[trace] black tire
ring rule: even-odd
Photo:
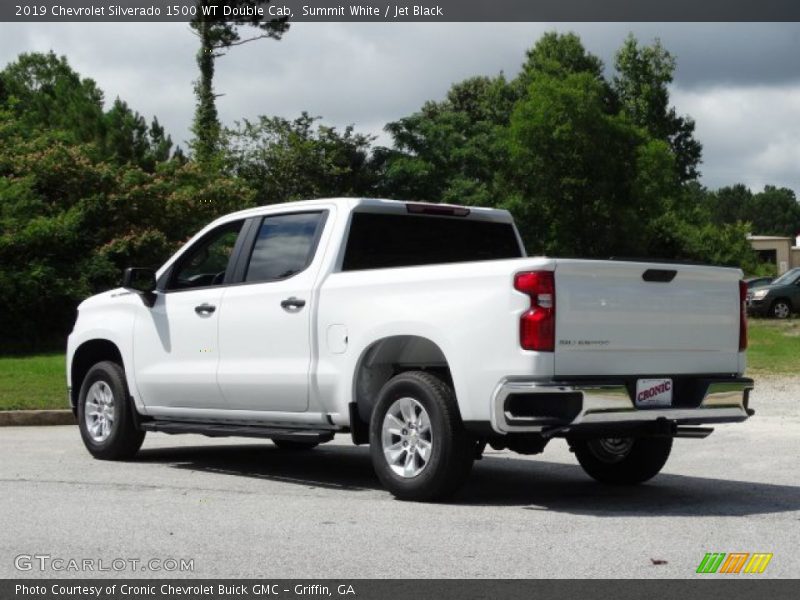
[[[770,316],[777,319],[785,319],[790,317],[792,312],[792,307],[790,301],[785,299],[776,299],[770,307]]]
[[[671,452],[673,441],[672,437],[643,437],[641,438],[616,438],[622,444],[630,445],[625,452],[621,450],[616,454],[607,451],[603,444],[607,446],[612,438],[570,440],[570,444],[581,466],[588,475],[600,482],[609,484],[626,485],[638,484],[646,481],[658,474],[665,464]]]
[[[310,450],[318,446],[318,442],[304,442],[292,440],[285,440],[273,439],[272,441],[280,450],[295,451],[305,451]]]
[[[95,458],[105,460],[123,460],[132,458],[140,448],[146,433],[139,429],[134,418],[132,402],[129,395],[124,372],[121,366],[112,361],[104,361],[96,364],[89,370],[82,383],[78,400],[78,420],[81,436],[87,449]],[[99,441],[90,433],[86,417],[87,396],[92,386],[99,382],[104,383],[110,391],[113,397],[114,417],[107,438]]]
[[[398,499],[428,502],[443,500],[451,496],[464,483],[470,472],[476,451],[476,440],[466,432],[460,417],[455,396],[451,388],[436,376],[422,371],[410,371],[399,374],[387,382],[380,391],[370,421],[370,450],[374,469],[382,484]],[[430,435],[428,458],[420,472],[413,476],[405,477],[394,472],[384,453],[382,440],[383,424],[388,411],[400,398],[411,398],[421,405],[427,413]]]

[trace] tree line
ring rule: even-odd
[[[76,304],[90,294],[117,286],[124,266],[158,266],[194,232],[216,216],[249,206],[329,196],[369,196],[507,208],[514,214],[529,253],[596,258],[616,257],[681,259],[741,267],[750,274],[764,271],[746,239],[746,233],[793,235],[800,231],[800,208],[792,190],[770,186],[757,193],[740,184],[709,191],[699,181],[702,152],[691,117],[679,115],[670,103],[669,90],[676,68],[674,57],[658,42],[644,46],[632,36],[623,41],[609,75],[601,60],[587,51],[575,34],[546,33],[530,48],[516,77],[479,75],[454,84],[444,98],[427,102],[417,111],[385,126],[392,143],[385,148],[351,126],[342,129],[325,125],[321,118],[303,112],[293,119],[264,115],[223,127],[217,120],[212,81],[214,53],[243,41],[234,24],[216,23],[197,27],[201,43],[194,136],[187,153],[175,146],[156,117],[149,121],[118,98],[106,106],[103,91],[54,53],[23,54],[0,72],[0,287],[4,308],[0,315],[0,347],[5,350],[60,345],[74,320]],[[279,38],[287,30],[284,22],[265,27],[257,36]]]

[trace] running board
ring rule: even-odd
[[[175,421],[152,420],[140,422],[140,428],[145,431],[160,432],[171,434],[183,434],[187,433],[204,435],[210,437],[225,437],[229,436],[263,438],[313,443],[324,443],[333,439],[334,433],[328,430],[298,429],[232,424],[188,422]]]

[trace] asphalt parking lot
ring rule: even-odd
[[[367,447],[352,447],[345,436],[313,451],[299,454],[279,450],[269,442],[150,434],[137,460],[126,464],[94,461],[83,448],[75,426],[0,428],[0,577],[132,576],[337,578],[642,577],[692,577],[705,552],[770,552],[775,555],[762,577],[796,577],[800,571],[800,468],[800,378],[760,380],[751,404],[758,414],[746,424],[721,426],[706,440],[678,440],[664,472],[648,484],[632,489],[602,487],[586,477],[562,442],[553,442],[542,455],[530,458],[491,450],[476,465],[467,487],[449,504],[427,505],[398,502],[381,489],[372,471]],[[47,570],[18,571],[14,562],[18,555],[48,555],[53,558],[103,560],[106,567],[115,559],[193,559],[194,571],[181,573],[133,570],[87,573]]]

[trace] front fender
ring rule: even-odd
[[[78,317],[74,328],[67,341],[66,374],[68,387],[72,389],[72,366],[76,352],[83,344],[95,340],[105,340],[115,345],[121,356],[130,394],[135,398],[136,408],[144,413],[144,407],[140,400],[140,395],[136,386],[136,379],[134,375],[133,352],[133,334],[137,308],[141,310],[143,305],[138,295],[130,292],[115,290],[90,299],[79,306]]]

